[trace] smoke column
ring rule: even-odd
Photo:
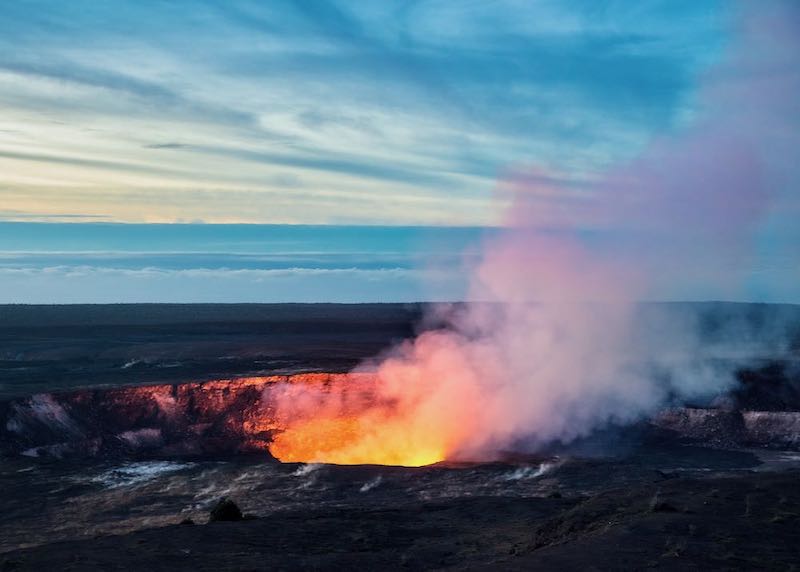
[[[760,3],[742,14],[737,40],[726,59],[707,74],[697,95],[698,115],[687,130],[654,141],[637,159],[609,170],[584,193],[549,183],[548,173],[531,169],[513,173],[498,185],[498,195],[509,205],[503,230],[486,238],[479,264],[471,272],[470,300],[481,300],[444,312],[446,324],[405,343],[366,368],[378,370],[369,403],[355,406],[343,391],[285,388],[277,402],[287,430],[276,438],[273,453],[284,460],[417,465],[452,458],[490,458],[523,442],[528,449],[579,438],[607,425],[630,423],[663,407],[668,400],[717,391],[732,380],[725,372],[707,370],[667,350],[667,344],[643,342],[633,324],[638,302],[680,285],[687,278],[721,284],[724,292],[735,297],[751,258],[752,235],[773,198],[798,179],[790,158],[796,153],[799,82],[798,8],[788,3]],[[654,329],[661,332],[658,342],[693,341],[693,332],[686,324],[666,319]],[[653,376],[653,364],[672,375]],[[328,437],[323,445],[312,440],[323,432]]]

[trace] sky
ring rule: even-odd
[[[464,277],[457,269],[469,263],[470,249],[486,231],[475,227],[449,227],[254,225],[53,223],[0,223],[0,303],[85,303],[164,302],[199,303],[230,302],[385,302],[448,301],[464,298]]]
[[[533,164],[561,187],[575,193],[603,193],[596,183],[607,169],[636,157],[655,140],[687,129],[703,111],[702,84],[735,42],[741,16],[733,3],[713,0],[644,0],[639,2],[571,0],[270,1],[165,0],[19,0],[0,4],[0,302],[185,301],[378,301],[459,298],[464,286],[454,273],[484,231],[500,222],[505,204],[498,187],[509,174]],[[797,236],[787,212],[800,214],[791,201],[777,204],[756,240],[757,259],[738,298],[800,302]],[[664,298],[715,298],[720,292],[688,282],[656,294]],[[794,187],[781,196],[797,198]]]
[[[515,1],[327,2],[315,1],[96,1],[20,0],[0,6],[0,185],[4,198],[0,213],[4,219],[151,222],[204,222],[480,225],[495,222],[489,203],[496,178],[516,162],[537,161],[579,181],[590,177],[593,169],[634,153],[656,132],[674,128],[691,113],[694,78],[721,54],[729,15],[715,2],[674,0],[637,2]]]

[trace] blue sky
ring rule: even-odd
[[[0,6],[0,217],[9,220],[93,220],[139,222],[203,222],[484,225],[497,221],[497,207],[491,199],[497,178],[514,165],[534,161],[580,186],[600,168],[635,154],[654,134],[677,128],[692,116],[695,78],[717,59],[727,39],[730,15],[719,2],[678,0],[630,2],[554,1],[281,1],[90,1],[20,0]]]
[[[0,303],[229,302],[383,302],[436,300],[445,301],[463,298],[464,279],[457,269],[470,262],[471,252],[484,231],[478,228],[449,227],[244,225],[60,223],[15,223],[0,223]]]
[[[735,42],[741,15],[732,2],[712,0],[490,0],[324,1],[112,0],[21,0],[0,3],[0,302],[251,301],[379,301],[459,298],[465,289],[462,268],[485,229],[499,223],[506,203],[497,186],[510,174],[534,165],[568,195],[593,196],[605,171],[639,156],[653,141],[689,129],[704,112],[702,84]],[[800,258],[796,178],[790,180],[754,242],[755,259],[737,296],[742,299],[800,301]],[[689,277],[654,294],[662,298],[714,299],[721,291]],[[748,73],[728,68],[729,76]]]

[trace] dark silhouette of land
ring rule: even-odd
[[[434,323],[423,304],[271,304],[0,306],[0,570],[261,570],[422,569],[575,570],[796,569],[800,562],[800,306],[708,303],[643,305],[639,321],[646,326],[650,313],[671,312],[695,322],[701,349],[717,348],[707,359],[736,363],[738,383],[711,402],[675,405],[659,417],[628,427],[613,427],[566,447],[556,444],[545,456],[511,455],[494,463],[440,465],[420,468],[280,464],[265,451],[271,437],[252,423],[265,388],[238,378],[313,372],[345,372]],[[209,511],[235,500],[237,518],[208,523]],[[733,331],[737,345],[726,345]]]
[[[422,304],[122,304],[46,306],[0,305],[0,399],[80,387],[173,382],[299,371],[344,372],[402,339],[411,337],[422,316]]]

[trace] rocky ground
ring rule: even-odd
[[[182,382],[303,371],[345,372],[399,340],[412,336],[421,318],[423,306],[414,304],[132,304],[122,305],[21,306],[0,305],[0,400],[26,396],[40,392],[64,391],[76,388]]]
[[[269,456],[269,385],[290,379],[272,376],[302,371],[291,382],[328,383],[337,377],[306,372],[341,372],[414,332],[421,306],[138,306],[0,307],[0,570],[93,570],[498,569],[503,570],[800,569],[800,356],[797,344],[780,358],[760,355],[740,372],[740,383],[717,404],[679,404],[636,426],[612,429],[566,448],[558,446],[540,456],[510,455],[493,463],[444,464],[421,468],[280,464]],[[237,521],[207,522],[222,497],[234,501],[244,517]],[[762,320],[764,309],[744,307]]]
[[[34,548],[10,551],[0,556],[1,570],[250,570],[369,569],[638,570],[645,569],[688,570],[795,569],[800,562],[800,473],[793,471],[777,473],[746,473],[734,476],[677,477],[630,487],[614,487],[589,495],[564,494],[529,498],[479,497],[396,504],[391,506],[283,510],[259,519],[201,524],[178,524],[121,535],[54,543]]]

